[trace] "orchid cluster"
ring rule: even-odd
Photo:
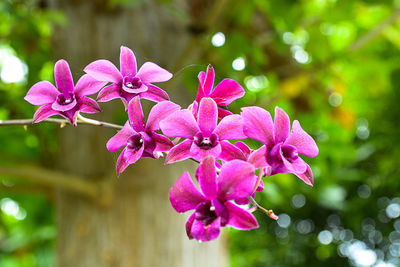
[[[107,142],[106,147],[111,153],[122,149],[116,164],[117,177],[130,165],[142,158],[151,158],[156,159],[165,156],[165,164],[191,159],[199,163],[194,181],[187,172],[183,173],[170,190],[169,198],[173,208],[179,213],[194,210],[186,224],[186,231],[189,238],[201,241],[208,241],[218,238],[221,227],[228,226],[244,230],[258,228],[258,222],[251,212],[260,207],[273,219],[278,219],[274,213],[261,207],[254,199],[255,193],[263,190],[263,177],[284,173],[293,173],[308,185],[313,186],[313,174],[308,164],[298,154],[313,157],[318,155],[318,148],[312,137],[303,130],[297,120],[293,121],[291,128],[288,115],[280,108],[276,106],[274,120],[267,110],[255,106],[242,108],[241,114],[233,114],[224,107],[245,95],[244,89],[233,79],[224,79],[214,87],[214,69],[210,64],[205,72],[200,72],[198,76],[199,84],[197,96],[192,104],[185,109],[170,101],[168,94],[152,83],[165,82],[172,78],[172,74],[154,63],[145,62],[138,71],[135,56],[131,49],[122,46],[120,56],[120,70],[108,60],[98,60],[91,63],[84,69],[85,73],[75,85],[68,64],[65,60],[59,60],[55,65],[55,86],[47,81],[41,81],[32,86],[25,98],[29,103],[40,106],[34,115],[34,122],[40,122],[53,115],[60,115],[76,126],[79,121],[85,119],[80,113],[96,113],[101,111],[97,102],[87,96],[98,93],[96,101],[105,102],[119,98],[124,104],[128,119],[120,131]],[[142,98],[156,102],[145,120],[141,105]],[[243,140],[248,138],[258,140],[264,145],[254,151],[242,141],[231,142],[233,140]]]

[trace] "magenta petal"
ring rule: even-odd
[[[120,86],[119,86],[115,84],[111,84],[111,85],[104,87],[99,93],[97,97],[97,101],[102,102],[106,102],[112,100],[112,99],[121,98],[120,91]]]
[[[219,158],[221,151],[221,145],[219,144],[214,147],[210,149],[205,150],[200,148],[193,142],[193,143],[190,149],[190,154],[194,159],[199,161],[203,159],[208,156],[214,156],[215,158]]]
[[[174,145],[170,139],[162,135],[156,134],[157,133],[152,133],[152,138],[156,143],[156,147],[154,151],[159,152],[165,152],[170,150]]]
[[[248,197],[253,191],[256,184],[257,178],[254,174],[255,169],[253,165],[244,161],[238,160],[234,160],[226,163],[222,166],[218,179],[218,194],[221,199],[228,200],[241,198]]]
[[[192,114],[189,110],[185,109],[186,110],[180,110],[173,113],[159,123],[160,127],[162,131],[166,136],[173,137],[178,137],[191,138],[200,131],[196,122]]]
[[[308,134],[301,128],[300,123],[296,120],[294,120],[292,126],[292,130],[288,138],[285,143],[286,144],[292,145],[296,147],[299,154],[302,154],[310,157],[314,157],[318,155],[319,151],[317,146],[315,142],[312,137]]]
[[[312,186],[313,186],[314,181],[313,174],[311,169],[308,164],[305,172],[303,173],[295,173],[296,177],[297,176],[307,184],[307,185]]]
[[[111,138],[109,140],[106,145],[107,149],[111,152],[114,152],[125,146],[126,146],[128,140],[131,136],[135,134],[135,133],[132,129],[129,124],[129,121],[127,121],[122,129],[115,135]]]
[[[232,115],[232,112],[229,111],[221,108],[219,106],[218,108],[218,118],[222,119],[223,118],[229,115]]]
[[[258,224],[256,218],[249,212],[229,201],[224,203],[224,204],[227,208],[229,211],[229,220],[228,225],[238,229],[245,230],[253,229],[258,228]]]
[[[285,112],[285,111],[278,107],[275,108],[274,127],[274,133],[275,143],[284,142],[288,136],[289,135],[290,127],[290,120],[288,116]]]
[[[235,100],[240,98],[244,96],[245,92],[243,88],[235,81],[231,79],[224,79],[218,84],[210,95],[210,97],[214,99],[216,102],[218,106],[224,106],[228,105],[234,101]]]
[[[227,116],[221,120],[217,127],[215,128],[214,133],[218,135],[219,139],[219,140],[238,139],[244,139],[247,137],[246,136],[243,132],[243,121],[241,116],[239,115],[229,115],[231,116]]]
[[[60,111],[68,111],[72,109],[76,106],[77,102],[76,99],[72,99],[74,100],[70,103],[66,105],[62,105],[60,104],[56,101],[54,101],[52,105],[52,109]]]
[[[47,118],[54,115],[60,115],[62,114],[58,111],[52,109],[51,104],[47,104],[38,108],[33,117],[34,124],[39,122],[42,121]]]
[[[144,145],[143,145],[137,150],[133,150],[129,148],[128,147],[124,149],[124,156],[126,160],[128,165],[133,164],[139,160],[142,156],[144,151]]]
[[[142,82],[148,84],[146,83],[162,82],[167,81],[172,78],[173,75],[169,72],[156,64],[151,62],[145,62],[141,67],[138,72],[136,76],[140,78]]]
[[[213,132],[217,125],[218,114],[217,110],[217,106],[215,102],[215,101],[210,98],[203,98],[200,103],[199,108],[198,115],[198,119],[197,121],[200,129],[205,136],[210,136],[212,132]]]
[[[196,187],[193,182],[188,172],[185,172],[175,183],[169,192],[169,199],[173,208],[178,212],[182,213],[192,209],[196,208],[196,206],[202,202],[206,201],[206,199]]]
[[[243,108],[241,114],[243,118],[244,132],[247,137],[260,141],[268,146],[273,145],[274,141],[273,128],[273,124],[271,116],[269,112],[261,108],[257,107],[247,107]]]
[[[66,95],[73,93],[74,89],[74,85],[71,72],[68,63],[64,60],[58,60],[55,65],[54,75],[55,77],[56,86],[60,91]]]
[[[217,188],[216,181],[217,177],[215,165],[215,158],[211,156],[210,156],[203,159],[200,164],[199,163],[197,174],[198,172],[198,177],[199,183],[201,190],[206,197],[210,200],[216,198],[217,194]]]
[[[230,161],[236,159],[238,159],[246,161],[246,158],[243,152],[237,147],[228,142],[228,141],[225,140],[220,142],[221,146],[221,152],[219,156],[219,158],[225,161]]]
[[[112,82],[117,84],[121,82],[123,77],[119,71],[114,64],[107,60],[98,60],[91,63],[87,66],[85,67],[84,71],[95,79],[99,81]]]
[[[101,110],[98,104],[95,100],[92,99],[87,97],[84,97],[79,100],[80,105],[79,110],[84,113],[97,113],[101,111]]]
[[[143,131],[144,129],[144,118],[142,108],[140,102],[140,97],[136,96],[129,102],[128,107],[128,112],[129,120],[133,129],[137,132]]]
[[[140,94],[141,98],[147,99],[156,102],[166,101],[170,100],[168,94],[163,90],[156,86],[149,84],[147,84],[148,90]]]
[[[216,218],[210,225],[205,226],[201,221],[195,220],[194,221],[191,228],[191,234],[195,239],[203,242],[208,241],[214,240],[215,239],[219,236],[220,230],[220,218]]]
[[[236,142],[235,145],[237,147],[241,150],[246,157],[247,158],[248,158],[252,151],[244,142],[240,141],[238,142]]]
[[[92,77],[90,75],[84,74],[78,81],[75,87],[74,91],[77,96],[86,96],[91,95],[97,93],[105,84],[106,86],[106,82],[101,82],[96,80]]]
[[[307,169],[307,165],[299,156],[296,161],[290,162],[284,157],[282,157],[282,162],[283,160],[284,165],[290,172],[295,173],[304,173]]]
[[[179,110],[180,106],[172,102],[168,101],[164,101],[155,105],[151,110],[148,117],[146,125],[146,129],[150,131],[156,131],[160,129],[159,122],[161,121],[170,115],[174,112]]]
[[[135,56],[132,50],[127,47],[123,46],[121,46],[120,51],[120,68],[122,76],[126,76],[131,75],[135,76],[137,71],[137,68]]]
[[[47,81],[42,81],[33,85],[30,89],[27,94],[24,98],[25,100],[34,105],[41,105],[50,103],[54,102],[60,92],[49,82]]]
[[[187,221],[185,225],[186,231],[186,233],[189,239],[193,239],[193,237],[190,232],[191,232],[191,230],[195,217],[195,212],[191,214]]]
[[[132,151],[131,151],[126,148],[121,152],[121,153],[117,160],[116,169],[117,176],[121,176],[119,175],[131,164],[135,162],[131,162],[132,158]],[[139,154],[140,153],[136,153],[135,157],[132,159],[138,159],[137,157]],[[141,149],[137,152],[143,152],[143,145]],[[140,159],[140,156],[139,157]]]
[[[248,162],[254,165],[255,168],[268,167],[269,165],[267,161],[266,155],[267,151],[267,147],[264,145],[257,150],[251,153],[249,157]]]
[[[184,160],[190,158],[190,148],[193,142],[191,139],[188,139],[173,147],[168,153],[166,157],[166,161],[165,162],[166,164],[170,164],[175,162]]]
[[[205,97],[203,87],[205,76],[206,75],[202,70],[198,75],[199,84],[196,99],[195,101],[200,102],[203,97]]]
[[[214,69],[211,65],[208,65],[206,74],[203,85],[203,88],[205,96],[209,96],[214,84],[214,80],[215,76]]]

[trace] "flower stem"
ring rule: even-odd
[[[272,211],[274,210],[268,210],[263,207],[257,203],[253,197],[249,196],[248,198],[253,205],[258,209],[259,209],[269,216],[272,219],[277,220],[278,218],[278,216]]]
[[[123,128],[123,126],[96,120],[89,119],[82,116],[81,117],[77,122],[81,124],[86,124],[108,128],[121,129]],[[6,120],[4,121],[0,120],[0,127],[3,126],[12,126],[21,125],[26,126],[30,124],[34,124],[34,123],[33,119],[18,119],[16,120]],[[60,124],[61,126],[65,126],[66,124],[70,124],[68,120],[62,119],[57,119],[49,118],[42,121],[41,122]]]

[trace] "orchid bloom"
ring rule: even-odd
[[[68,120],[75,126],[77,125],[77,116],[79,112],[90,113],[96,113],[101,111],[101,110],[96,101],[85,96],[97,93],[106,83],[97,81],[88,75],[85,75],[80,78],[75,86],[68,63],[64,60],[60,60],[56,62],[54,71],[56,87],[48,81],[42,81],[35,84],[31,87],[24,99],[34,105],[42,105],[35,113],[33,118],[35,123],[39,122],[53,115],[59,115],[66,118]]]
[[[244,107],[241,114],[243,118],[244,132],[248,137],[264,143],[262,147],[249,156],[249,162],[256,162],[258,166],[266,166],[270,167],[270,175],[281,173],[293,173],[309,185],[313,186],[313,175],[311,169],[307,163],[298,156],[299,153],[311,157],[317,156],[318,152],[318,148],[313,138],[304,131],[297,120],[293,120],[292,129],[290,132],[290,121],[288,115],[277,106],[275,110],[275,118],[273,123],[270,112],[258,107]]]
[[[169,199],[174,209],[178,212],[182,213],[193,209],[195,210],[186,223],[186,229],[189,239],[195,238],[200,241],[208,241],[216,239],[219,235],[220,231],[220,227],[231,226],[238,229],[245,230],[257,228],[258,224],[255,217],[248,211],[234,204],[231,200],[245,198],[251,194],[256,184],[257,178],[254,174],[254,167],[250,164],[246,162],[238,160],[230,161],[223,165],[218,176],[215,167],[215,159],[211,156],[207,156],[200,164],[198,168],[198,179],[201,192],[196,188],[188,172],[185,172],[176,182],[169,192]]]
[[[245,93],[244,89],[235,81],[231,79],[224,79],[213,89],[215,75],[213,67],[209,64],[207,68],[207,73],[201,72],[198,75],[199,84],[198,91],[196,99],[190,107],[195,117],[197,117],[197,112],[198,106],[202,98],[206,97],[210,97],[215,101],[218,106],[218,117],[222,119],[223,118],[228,115],[233,115],[230,111],[220,108],[222,106],[227,106],[235,100],[241,98]]]
[[[129,103],[128,108],[128,113],[129,119],[121,130],[107,142],[107,148],[110,152],[114,152],[125,146],[118,159],[116,167],[117,175],[118,176],[125,170],[127,166],[134,163],[141,158],[159,158],[162,154],[162,152],[168,151],[174,144],[166,137],[155,132],[159,129],[159,122],[167,116],[181,108],[177,105],[169,101],[164,101],[157,104],[152,108],[149,114],[147,123],[144,123],[143,114],[139,96],[135,96]]]
[[[203,98],[200,103],[197,121],[193,115],[188,109],[175,112],[159,123],[162,131],[166,136],[188,138],[171,149],[166,158],[166,164],[184,160],[191,157],[196,160],[200,160],[208,155],[212,155],[219,159],[223,159],[224,155],[229,154],[235,155],[239,149],[226,140],[231,139],[242,139],[246,138],[243,132],[243,127],[241,115],[229,115],[222,119],[217,126],[218,114],[217,105],[213,99],[209,98]]]
[[[137,96],[156,102],[169,100],[168,94],[163,90],[152,84],[153,83],[168,81],[172,77],[171,73],[152,62],[145,62],[137,72],[136,58],[132,50],[125,46],[121,46],[120,59],[120,72],[114,64],[107,60],[101,59],[91,63],[83,70],[97,80],[113,83],[100,91],[97,100],[100,102],[106,102],[116,98],[121,98],[126,108],[130,100]]]

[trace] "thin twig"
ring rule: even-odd
[[[253,205],[262,211],[266,214],[272,219],[277,220],[278,218],[279,217],[275,214],[274,214],[273,210],[268,210],[263,207],[257,203],[253,197],[249,196],[248,198]]]
[[[123,126],[106,122],[100,121],[84,118],[85,120],[80,119],[76,121],[79,124],[85,124],[103,127],[117,129],[121,129],[124,127]],[[6,120],[4,121],[0,120],[0,127],[3,126],[11,126],[22,125],[26,126],[31,124],[35,124],[35,123],[33,119],[17,119],[15,120]],[[69,121],[65,119],[59,119],[49,118],[42,121],[41,122],[60,124],[61,126],[70,125],[71,125]]]
[[[94,199],[99,196],[99,190],[98,186],[94,183],[83,179],[79,177],[58,172],[38,167],[23,166],[11,167],[4,167],[0,166],[0,174],[16,178],[18,178],[37,184],[45,186],[56,187],[66,190],[74,192]]]

